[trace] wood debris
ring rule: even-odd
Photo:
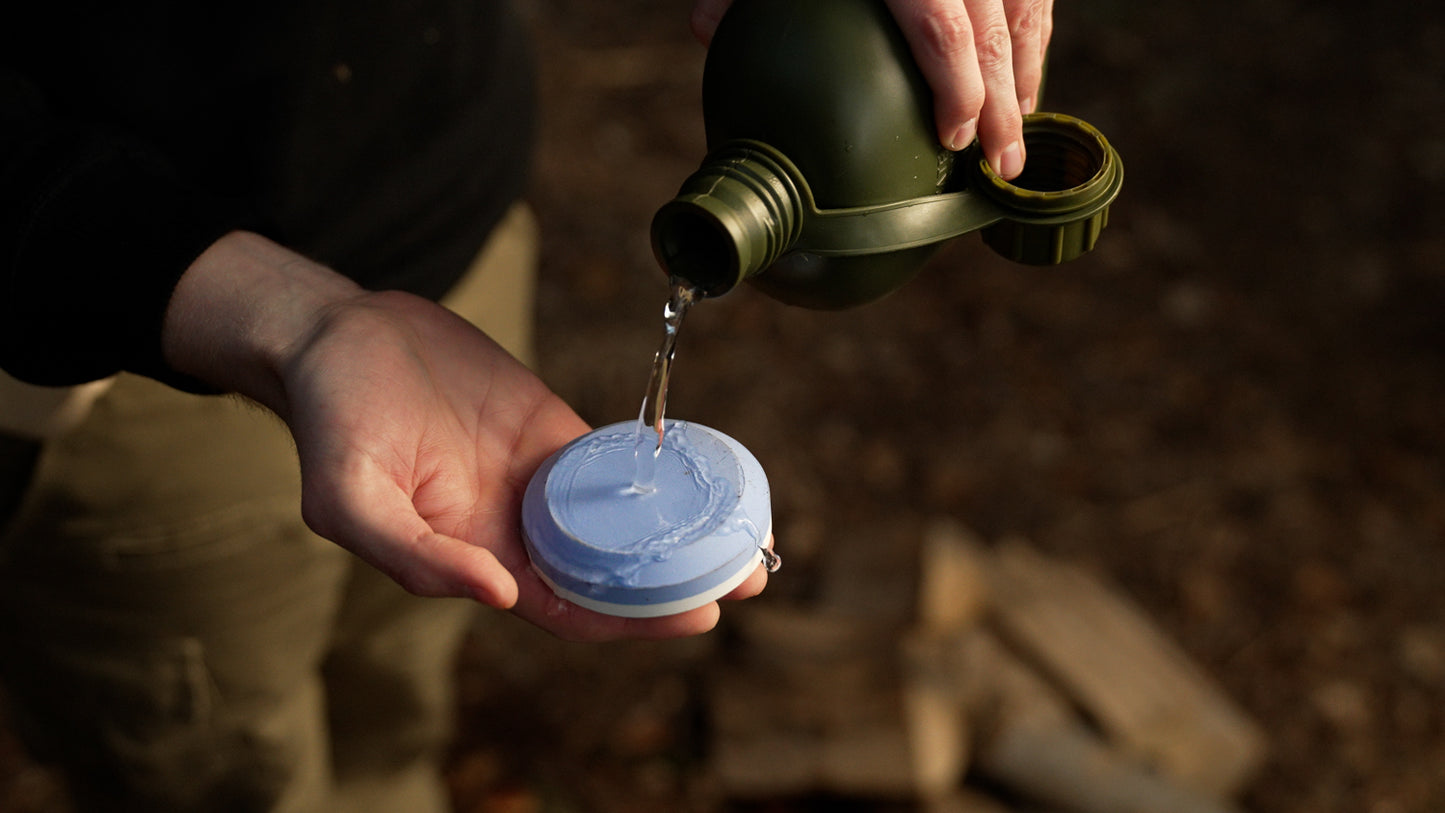
[[[754,799],[821,794],[915,800],[927,812],[1041,810],[1087,813],[1232,813],[1232,799],[1264,759],[1265,739],[1259,728],[1128,599],[1078,566],[1048,558],[1019,539],[989,547],[957,522],[940,521],[924,531],[915,557],[831,562],[816,601],[798,607],[757,602],[731,612],[738,644],[710,685],[713,768],[729,796]],[[980,788],[1002,789],[1009,798]]]

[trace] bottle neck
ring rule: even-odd
[[[733,141],[709,156],[700,169],[686,180],[676,197],[660,208],[651,223],[652,243],[656,257],[669,276],[684,279],[710,297],[723,294],[745,279],[769,267],[796,242],[802,230],[805,203],[789,163],[763,144]]]

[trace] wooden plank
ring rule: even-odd
[[[971,733],[968,721],[968,697],[958,690],[961,680],[953,670],[972,666],[938,657],[940,646],[947,644],[947,638],[916,630],[902,637],[898,655],[901,674],[901,710],[915,774],[914,785],[925,799],[944,795],[960,785],[970,760]]]
[[[1259,729],[1175,644],[1160,633],[1132,603],[1076,567],[1047,559],[1023,542],[1017,541],[999,547],[990,579],[994,595],[993,613],[1002,636],[1071,697],[1127,758],[1156,765],[1163,774],[1196,791],[1218,798],[1230,797],[1257,768],[1264,756],[1264,737]]]
[[[876,797],[923,798],[943,795],[959,785],[968,761],[968,741],[964,708],[952,676],[939,671],[940,662],[924,647],[909,647],[900,632],[883,635],[856,619],[792,608],[759,606],[738,626],[741,656],[718,671],[709,692],[714,738],[713,765],[725,789],[734,795],[747,796],[825,792]],[[771,761],[785,758],[789,761],[762,776]]]
[[[985,615],[989,599],[988,577],[989,554],[982,540],[968,528],[951,519],[939,519],[925,528],[922,535],[918,566],[917,623],[922,630],[943,633],[958,630],[975,623]]]
[[[891,688],[874,687],[846,698],[834,688],[825,691],[835,704],[805,704],[808,709],[827,711],[822,714],[798,714],[797,695],[768,703],[771,688],[747,675],[734,674],[712,692],[714,721],[712,765],[727,793],[747,797],[825,792],[872,797],[927,798],[945,794],[960,784],[967,763],[967,742],[963,716],[951,696],[937,686],[901,683]]]
[[[979,753],[977,770],[994,781],[1032,799],[1076,813],[1239,813],[1233,806],[1177,785],[1119,754],[1078,722],[1060,727],[1011,726],[1001,729]]]
[[[976,697],[987,720],[979,724],[973,768],[978,775],[1029,800],[1072,813],[1236,813],[1230,806],[1185,788],[1153,772],[1150,767],[1115,750],[1077,716],[1067,699],[1013,652],[990,635],[981,631],[967,640],[969,655],[981,669],[989,690]]]

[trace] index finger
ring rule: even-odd
[[[1024,146],[1022,138],[1022,119],[1014,72],[1014,47],[1010,19],[1001,0],[963,0],[975,25],[975,39],[978,65],[985,87],[985,100],[979,119],[979,144],[995,172],[1005,179],[1012,179],[1022,172],[1024,160]]]
[[[1016,87],[1016,95],[1022,113],[1026,115],[1037,110],[1040,90],[1043,80],[1043,68],[1045,57],[1052,31],[1052,0],[1005,0],[1005,9],[1012,41],[1013,74]]]
[[[886,0],[908,44],[913,56],[934,94],[935,117],[939,142],[951,150],[960,150],[971,144],[977,133],[980,113],[984,106],[986,91],[975,45],[975,28],[967,9],[960,0]]]

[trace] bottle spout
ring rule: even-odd
[[[716,296],[731,290],[737,283],[765,269],[796,244],[802,224],[805,193],[799,190],[801,180],[795,168],[782,156],[760,144],[739,142],[727,145],[709,157],[700,170],[687,179],[677,195],[658,210],[651,224],[652,245],[656,259],[669,276],[685,280],[705,296]]]

